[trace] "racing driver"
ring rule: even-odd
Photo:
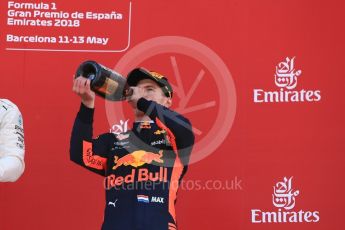
[[[0,99],[0,182],[15,182],[21,176],[23,172],[25,167],[24,160],[24,139],[23,122],[21,114],[18,108],[15,104],[10,101],[6,99]]]
[[[119,134],[105,133],[93,139],[93,121],[95,94],[90,89],[90,82],[87,78],[79,77],[74,80],[73,91],[81,97],[81,105],[73,127],[70,145],[70,157],[72,161],[95,173],[105,177],[106,199],[102,230],[156,230],[177,229],[175,210],[175,203],[179,184],[186,171],[194,141],[191,123],[183,116],[169,109],[172,104],[173,90],[166,77],[156,72],[149,71],[143,68],[136,68],[127,75],[127,82],[133,90],[133,94],[126,99],[134,111],[135,121],[131,130]]]

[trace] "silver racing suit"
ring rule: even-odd
[[[22,116],[17,106],[10,101],[6,99],[0,99],[0,182],[13,182],[17,180],[22,174],[25,168],[24,159],[25,146],[24,143],[24,136],[23,123]]]

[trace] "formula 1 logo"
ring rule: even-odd
[[[162,158],[163,156],[163,150],[160,150],[158,154],[150,152],[147,152],[143,150],[138,150],[128,154],[120,158],[117,156],[114,157],[114,161],[115,165],[113,166],[113,170],[114,170],[123,165],[123,166],[127,166],[131,165],[131,166],[136,168],[145,164],[150,164],[154,161],[158,163],[162,163],[164,162]]]
[[[283,88],[290,89],[288,90],[294,89],[297,85],[297,77],[301,75],[302,71],[298,69],[296,72],[294,65],[294,61],[295,57],[294,56],[291,60],[289,57],[286,57],[285,61],[279,63],[276,67],[275,79],[275,83],[278,87]]]
[[[280,182],[277,182],[275,186],[274,187],[273,186],[274,190],[272,197],[273,205],[278,208],[284,208],[285,210],[289,210],[295,207],[295,197],[299,195],[299,190],[297,190],[293,191],[292,186],[292,180],[293,176],[288,179],[284,176],[284,180]]]

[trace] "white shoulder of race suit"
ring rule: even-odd
[[[0,99],[0,182],[14,182],[21,176],[24,171],[25,166],[24,159],[25,147],[24,140],[24,136],[23,121],[22,116],[18,108],[15,104],[10,101],[6,99]]]

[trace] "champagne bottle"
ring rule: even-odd
[[[90,60],[84,62],[80,64],[76,72],[75,78],[82,76],[91,80],[91,90],[95,92],[97,95],[102,97],[108,100],[114,101],[118,101],[126,99],[126,97],[131,95],[132,91],[129,87],[124,77],[118,73],[94,61]]]

